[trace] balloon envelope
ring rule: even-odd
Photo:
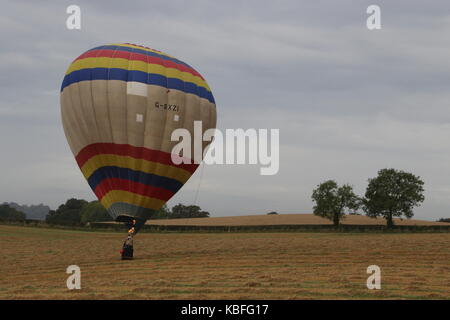
[[[214,98],[208,85],[202,76],[194,69],[182,61],[156,50],[132,44],[114,44],[94,48],[80,55],[68,68],[61,87],[61,110],[63,127],[70,147],[83,174],[99,200],[117,221],[128,221],[135,218],[146,220],[166,203],[183,185],[197,169],[198,164],[192,163],[175,164],[172,160],[172,148],[179,142],[171,140],[171,133],[178,128],[186,128],[194,138],[194,121],[202,121],[202,131],[216,127],[216,110]],[[208,143],[204,142],[201,147],[205,149]]]

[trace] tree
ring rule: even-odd
[[[346,184],[340,187],[338,186],[336,182],[332,180],[328,180],[318,185],[312,194],[312,199],[315,204],[313,208],[313,211],[315,215],[331,220],[336,227],[338,226],[345,213],[345,209],[352,210],[357,210],[360,205],[360,199],[354,194],[352,186]]]
[[[60,205],[57,210],[51,210],[46,217],[46,222],[50,224],[67,225],[73,226],[81,224],[81,211],[84,205],[88,203],[87,201],[80,199],[76,199],[72,198],[72,199],[67,200],[65,204]]]
[[[151,216],[150,219],[169,219],[171,214],[171,211],[167,205],[168,204],[164,204],[163,207],[162,207]]]
[[[383,169],[378,172],[378,177],[368,179],[369,183],[363,201],[364,209],[368,217],[376,217],[381,216],[386,219],[388,228],[394,227],[393,217],[402,217],[411,218],[413,215],[413,208],[420,205],[424,200],[424,182],[417,176],[400,170],[390,169]]]
[[[114,220],[112,218],[107,211],[99,201],[93,201],[84,205],[81,210],[80,215],[80,221],[82,224],[86,224],[90,222],[99,222],[110,221]]]
[[[25,213],[19,211],[14,208],[11,208],[9,205],[3,204],[1,205],[0,206],[0,221],[9,221],[7,222],[14,221],[23,221],[27,218],[26,217]]]
[[[278,213],[274,211],[270,211],[272,212],[268,212],[267,215],[278,215]]]
[[[203,211],[202,212],[200,206],[192,205],[187,206],[180,204],[178,204],[172,208],[172,212],[170,216],[170,218],[194,218],[209,217],[209,212]]]

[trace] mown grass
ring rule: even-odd
[[[140,234],[136,237],[135,250],[136,259],[132,261],[120,261],[118,252],[125,234],[7,226],[0,226],[1,255],[0,270],[0,299],[356,299],[450,299],[450,233],[420,234],[306,233],[174,233]],[[374,291],[366,289],[366,267],[373,264],[380,266],[382,273],[382,289]],[[70,291],[66,288],[66,267],[72,264],[80,266],[82,274],[82,289]]]

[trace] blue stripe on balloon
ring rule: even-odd
[[[200,97],[208,100],[212,103],[215,103],[212,93],[205,88],[190,82],[185,82],[176,78],[168,78],[162,75],[134,70],[128,70],[117,68],[88,68],[74,71],[64,77],[61,88],[61,92],[66,87],[73,83],[84,81],[97,80],[116,80],[140,82],[146,84],[155,85],[171,89],[176,89],[188,93],[194,94]]]
[[[116,178],[128,180],[135,182],[141,183],[149,186],[158,187],[171,191],[175,193],[183,186],[183,183],[171,178],[166,177],[153,174],[146,173],[141,171],[136,171],[131,169],[114,166],[104,166],[94,171],[88,179],[88,182],[93,191],[102,180],[112,178]]]

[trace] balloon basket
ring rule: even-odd
[[[128,245],[124,244],[123,249],[121,251],[121,259],[124,260],[132,260],[133,258],[133,246]]]

